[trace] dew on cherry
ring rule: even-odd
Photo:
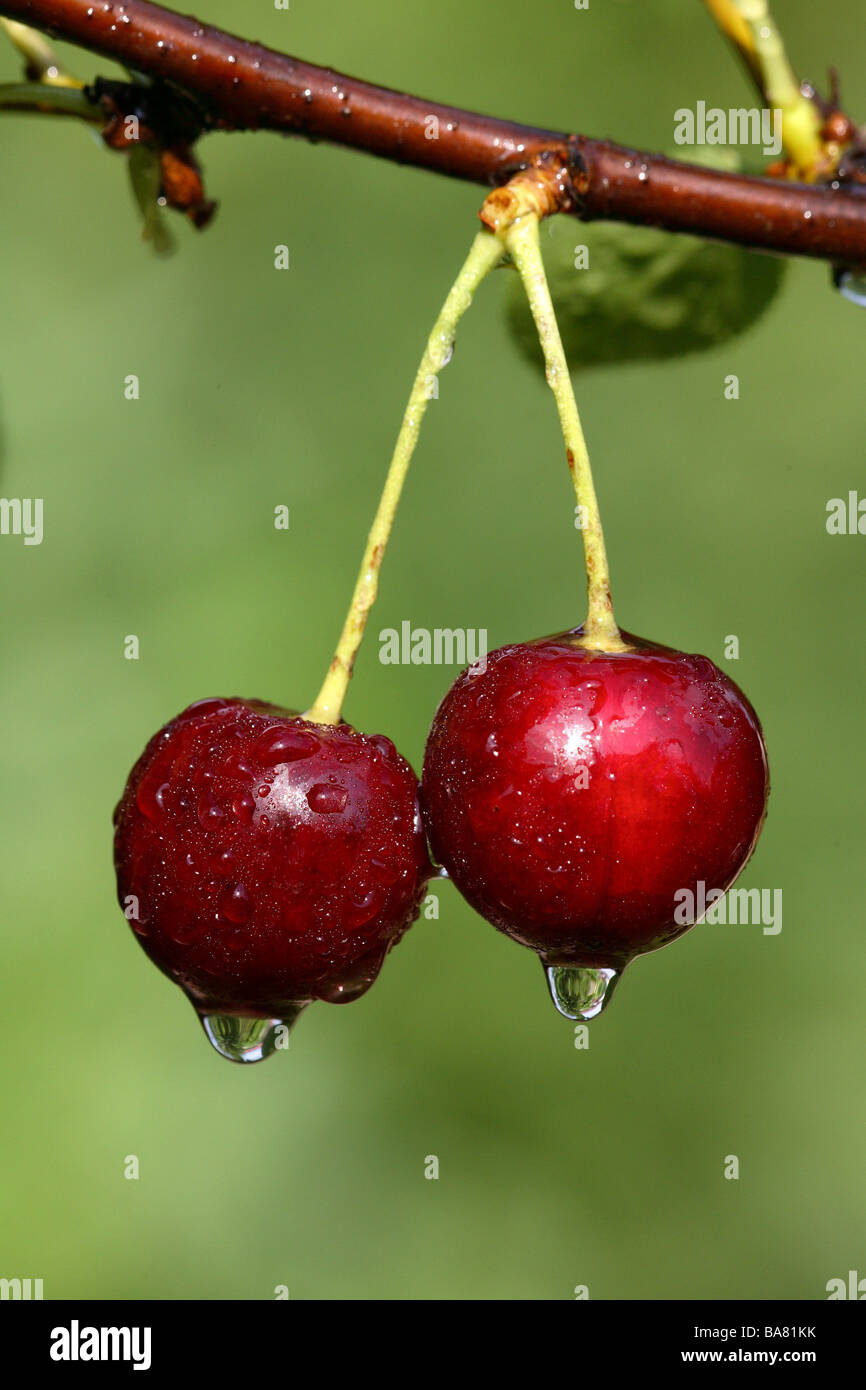
[[[178,721],[198,720],[211,714],[228,712],[231,708],[229,701],[222,697],[206,697],[189,705],[177,717]]]
[[[359,890],[351,896],[345,914],[345,922],[348,927],[353,928],[362,926],[371,920],[381,905],[383,895],[381,889],[377,884],[365,889]]]
[[[252,820],[255,809],[255,803],[254,799],[250,793],[244,791],[232,801],[232,813],[238,820],[248,823]]]
[[[268,730],[255,742],[255,756],[267,767],[309,758],[318,750],[319,742],[313,734],[304,730],[277,726]]]
[[[138,790],[136,799],[139,810],[152,822],[157,821],[165,811],[165,793],[169,784],[160,779],[152,777],[144,780]]]
[[[258,1061],[279,1048],[299,1013],[314,999],[343,1004],[361,996],[375,980],[388,948],[414,922],[430,870],[420,817],[417,777],[385,736],[373,741],[345,724],[324,729],[264,702],[214,699],[186,709],[152,739],[130,775],[115,820],[115,858],[120,906],[150,894],[145,952],[189,997],[215,1050],[230,1061]]]
[[[199,823],[203,829],[211,829],[216,827],[224,818],[224,813],[222,809],[214,803],[204,801],[199,804],[197,811],[197,816]]]
[[[224,896],[220,905],[222,916],[230,922],[237,925],[244,925],[249,919],[251,908],[251,904],[248,892],[243,883],[236,883]]]
[[[542,961],[552,1001],[560,1014],[573,1021],[587,1022],[599,1016],[609,1002],[622,973],[622,969],[598,966],[548,966]]]
[[[325,783],[318,783],[311,787],[306,794],[307,803],[312,811],[321,814],[339,814],[345,809],[348,799],[348,793],[345,788]]]
[[[357,962],[353,969],[342,974],[337,981],[326,982],[320,987],[319,996],[323,1001],[333,1004],[343,1004],[353,1002],[365,994],[375,981],[382,964],[384,953],[380,950]]]
[[[176,944],[182,946],[188,946],[201,936],[204,929],[203,924],[194,918],[183,921],[173,922],[169,929],[169,935]]]

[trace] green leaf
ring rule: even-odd
[[[619,362],[658,360],[715,347],[746,331],[762,315],[778,291],[787,266],[784,259],[652,228],[602,222],[584,224],[563,216],[552,218],[542,230],[542,249],[566,354],[572,369]],[[535,328],[517,275],[509,286],[507,313],[510,330],[521,351],[539,366],[544,366]]]
[[[142,218],[142,233],[144,240],[148,241],[157,255],[164,256],[171,254],[174,249],[174,238],[164,219],[163,211],[159,203],[161,188],[161,174],[158,151],[143,142],[132,143],[127,159],[132,192]]]

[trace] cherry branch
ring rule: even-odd
[[[375,86],[243,40],[143,0],[0,0],[0,13],[120,63],[155,80],[171,81],[195,98],[201,108],[205,130],[268,130],[314,138],[489,186],[501,184],[523,167],[541,163],[560,172],[560,208],[587,220],[602,219],[657,226],[776,252],[823,258],[846,265],[866,265],[866,192],[858,187],[807,185],[716,172],[581,135],[571,135],[493,118]]]

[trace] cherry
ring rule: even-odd
[[[120,902],[147,955],[190,997],[214,1046],[234,1060],[258,1060],[274,1048],[281,1022],[288,1029],[309,1001],[348,1002],[365,993],[377,976],[385,956],[415,919],[431,868],[419,811],[416,776],[388,738],[364,736],[346,723],[318,724],[259,700],[205,699],[190,706],[153,736],[132,771],[115,814],[115,858]]]
[[[692,925],[675,919],[682,890],[727,889],[751,856],[765,816],[769,771],[759,720],[742,691],[706,657],[690,655],[622,633],[625,651],[586,650],[580,628],[554,636],[503,647],[488,656],[485,669],[470,668],[455,681],[437,712],[426,747],[421,799],[433,851],[470,904],[494,926],[540,955],[558,1008],[573,1019],[598,1014],[627,963],[636,955],[666,945]]]

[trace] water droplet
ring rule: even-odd
[[[252,796],[248,792],[244,792],[233,800],[232,805],[232,812],[237,819],[249,823],[252,819],[255,809],[255,802]]]
[[[577,967],[547,966],[542,960],[552,1000],[557,1010],[564,1016],[572,1020],[585,1022],[596,1018],[608,1004],[622,971],[609,967],[581,966]]]
[[[371,886],[358,888],[350,897],[346,908],[345,921],[347,926],[354,929],[369,923],[381,906],[383,898],[383,893],[380,885],[375,884]]]
[[[251,904],[246,887],[241,883],[236,883],[232,889],[223,897],[220,906],[221,913],[227,920],[237,925],[243,925],[248,921],[251,909]]]
[[[237,1016],[226,1013],[201,1013],[200,1018],[204,1031],[210,1043],[221,1056],[233,1062],[250,1063],[261,1061],[273,1054],[275,1050],[287,1048],[288,1035],[307,1003],[299,1003],[284,1011],[283,1018],[268,1018]]]
[[[837,269],[834,273],[834,282],[836,287],[844,297],[857,306],[866,308],[866,270],[859,271],[848,269],[841,270]]]
[[[382,735],[373,735],[370,739],[370,744],[378,750],[385,758],[389,759],[394,757],[396,750],[394,743],[386,736]]]
[[[400,870],[394,865],[390,849],[383,846],[370,860],[371,865],[376,872],[376,877],[382,885],[392,885],[399,881],[401,874]]]
[[[380,950],[371,953],[343,971],[339,981],[330,980],[319,987],[318,996],[322,1001],[334,1004],[343,1004],[355,1001],[368,991],[377,978],[384,959],[385,952]]]
[[[320,748],[319,740],[312,734],[302,729],[278,727],[266,730],[256,741],[254,752],[259,761],[266,766],[275,766],[279,764],[309,758]]]
[[[222,764],[222,775],[245,783],[253,779],[254,769],[246,759],[244,750],[240,750],[229,755]]]
[[[206,929],[206,925],[197,917],[186,915],[180,918],[171,918],[167,925],[168,934],[175,943],[184,947],[190,945],[198,939]]]
[[[201,801],[197,809],[197,816],[199,823],[203,829],[214,829],[224,818],[224,812],[220,807],[211,802],[205,801]]]
[[[313,99],[312,92],[310,88],[306,88],[303,93],[303,97],[304,101],[308,104],[312,103]]]
[[[345,788],[325,783],[319,783],[310,788],[307,793],[306,798],[311,810],[320,814],[339,814],[345,809],[348,799],[348,792]]]
[[[224,710],[231,708],[229,702],[222,698],[210,697],[194,702],[188,706],[179,717],[185,719]]]

